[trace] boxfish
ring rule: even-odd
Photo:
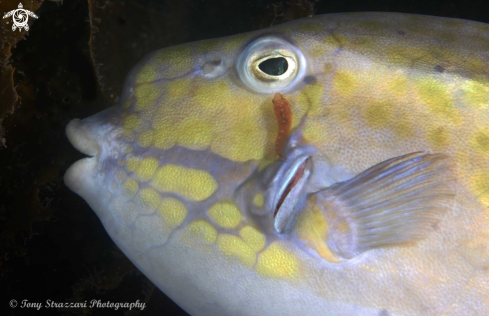
[[[128,75],[118,104],[83,120],[73,119],[65,129],[72,146],[88,156],[74,163],[64,175],[65,184],[90,205],[117,246],[155,285],[191,315],[322,315],[489,315],[489,25],[468,20],[395,13],[342,13],[311,17],[244,34],[189,43],[149,53]]]

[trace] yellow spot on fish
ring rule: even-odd
[[[175,140],[171,137],[174,130],[172,125],[170,124],[166,124],[168,125],[161,125],[154,133],[154,146],[157,148],[162,149],[166,149],[170,148],[175,145]]]
[[[486,207],[489,206],[489,172],[486,171],[486,172],[476,177],[475,182],[475,188],[481,201]]]
[[[198,150],[203,150],[209,146],[213,137],[214,125],[210,120],[206,120],[200,117],[190,117],[185,119],[179,124],[176,134],[178,138],[178,144],[185,147]]]
[[[255,269],[260,275],[273,278],[292,278],[297,276],[299,268],[299,262],[296,256],[277,242],[274,242],[259,255]]]
[[[187,168],[172,164],[168,164],[158,169],[154,178],[152,181],[153,185],[162,192],[172,192],[194,201],[201,201],[212,195],[218,187],[217,183],[210,173],[204,170]]]
[[[123,119],[123,128],[133,130],[138,128],[141,124],[141,122],[137,115],[133,114],[132,114],[125,116]]]
[[[466,84],[461,87],[461,89],[464,93],[464,96],[467,101],[468,105],[481,109],[488,108],[489,106],[489,82],[486,78],[482,78],[477,80],[467,80]]]
[[[127,199],[131,198],[135,195],[139,188],[139,187],[138,183],[134,180],[130,178],[126,180],[123,185],[123,193],[122,195]]]
[[[272,124],[265,119],[260,105],[266,100],[263,96],[252,94],[246,94],[240,95],[239,101],[236,101],[234,87],[228,80],[220,79],[214,81],[210,81],[203,85],[196,84],[192,87],[190,95],[192,103],[178,100],[170,102],[177,105],[173,107],[160,106],[151,126],[155,129],[153,137],[154,146],[161,149],[167,149],[177,144],[192,149],[202,150],[210,147],[213,152],[234,161],[245,161],[253,159],[262,159],[269,147],[267,134],[262,131]],[[249,106],[239,107],[240,104],[254,104],[257,106]],[[225,124],[215,124],[216,119],[227,123]],[[237,106],[240,110],[236,111]]]
[[[167,83],[167,90],[168,96],[166,97],[173,98],[179,100],[183,98],[189,93],[190,89],[190,83],[189,79],[183,78],[181,79],[176,79],[171,81]]]
[[[260,232],[254,228],[250,226],[246,226],[241,229],[239,233],[242,239],[255,251],[260,251],[264,248],[266,241],[265,235]]]
[[[343,96],[346,96],[350,94],[356,89],[357,85],[356,79],[354,74],[347,72],[339,72],[334,75],[334,87],[339,94]]]
[[[217,244],[219,248],[226,256],[231,257],[236,257],[244,264],[251,267],[255,264],[256,258],[256,253],[240,238],[236,236],[229,234],[220,234],[217,239]]]
[[[264,194],[260,193],[258,193],[254,196],[253,201],[254,205],[258,207],[262,207],[264,204]]]
[[[151,130],[147,130],[139,135],[138,138],[137,142],[141,147],[145,147],[146,148],[151,146],[153,142],[153,131]]]
[[[315,41],[311,43],[310,52],[311,50],[311,55],[314,57],[324,56],[326,54],[330,54],[337,50],[339,47],[339,43],[337,39],[335,39],[335,37],[331,35],[328,35],[323,37],[321,41]]]
[[[218,202],[210,207],[207,213],[215,223],[222,227],[231,229],[237,227],[243,218],[239,209],[234,203],[230,202]]]
[[[438,150],[442,148],[448,144],[448,138],[447,131],[443,127],[439,127],[428,132],[428,141],[432,147]]]
[[[166,221],[169,225],[173,228],[181,224],[185,219],[188,213],[188,211],[184,203],[177,199],[169,197],[170,198],[163,198],[158,208],[158,212]]]
[[[391,121],[392,117],[392,111],[391,109],[392,105],[387,103],[374,103],[366,106],[364,113],[365,120],[366,120],[368,125],[377,128],[385,127]]]
[[[404,121],[400,120],[398,120],[394,122],[394,126],[393,126],[395,134],[399,137],[404,138],[411,136],[412,132],[412,125],[409,124]]]
[[[488,132],[479,132],[475,135],[474,140],[474,146],[483,153],[489,153],[489,129]]]
[[[147,106],[151,107],[157,105],[158,98],[162,95],[159,87],[152,83],[149,83],[137,86],[134,91],[134,95],[136,99],[134,111],[140,111]]]
[[[148,157],[150,158],[144,158],[139,165],[139,166],[135,173],[137,178],[141,181],[147,181],[151,179],[155,173],[156,170],[159,165],[159,161],[154,158]]]
[[[192,66],[191,57],[191,53],[189,45],[180,45],[178,46],[170,47],[156,52],[140,69],[136,77],[136,84],[152,82],[158,79],[166,78],[167,79],[182,75],[189,71]]]
[[[323,102],[322,99],[324,91],[324,88],[322,84],[310,84],[305,87],[300,91],[298,95],[296,104],[300,107],[301,112],[307,112],[309,116],[316,115],[321,115],[327,108],[323,106]],[[299,117],[301,113],[299,112],[294,116]],[[297,125],[300,120],[296,119],[295,124]]]
[[[144,205],[141,209],[142,212],[149,213],[153,212],[160,203],[161,199],[160,195],[157,191],[152,188],[147,188],[141,189],[137,197],[137,199]]]
[[[388,86],[389,91],[392,93],[396,96],[401,96],[405,93],[408,92],[408,85],[409,87],[408,81],[406,77],[401,75],[402,76],[397,76],[390,80],[386,83]]]
[[[204,220],[197,220],[190,223],[187,227],[187,229],[190,233],[196,240],[205,242],[206,243],[211,244],[215,242],[218,234],[217,230],[209,223]]]
[[[133,156],[129,157],[128,157],[126,161],[126,169],[131,172],[133,172],[137,169],[139,165],[141,160],[140,159]]]
[[[220,141],[214,141],[211,148],[214,152],[221,153],[225,157],[234,161],[242,162],[253,159],[258,160],[263,158],[265,154],[266,135],[261,127],[259,123],[258,117],[253,117],[251,121],[247,121],[242,119],[238,120],[231,130],[227,133],[223,134]]]
[[[455,107],[453,103],[453,99],[450,94],[444,83],[440,81],[432,79],[423,79],[419,84],[417,88],[419,94],[421,98],[431,110],[433,113],[441,115],[442,117],[450,120],[454,122],[458,122],[459,117]]]

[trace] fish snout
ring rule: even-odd
[[[87,124],[83,121],[79,119],[72,119],[66,127],[66,134],[70,142],[76,149],[82,153],[92,157],[97,155],[100,151],[100,146],[90,129],[91,124]]]
[[[66,134],[71,144],[82,153],[88,156],[77,161],[69,167],[64,176],[64,182],[70,189],[82,197],[92,205],[91,201],[96,201],[97,191],[97,185],[103,186],[96,175],[100,173],[98,162],[104,159],[104,152],[108,152],[107,146],[111,141],[114,129],[114,125],[110,123],[113,116],[113,107],[102,112],[82,120],[78,119],[74,119],[68,123],[66,130]]]

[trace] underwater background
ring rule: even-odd
[[[39,19],[29,18],[30,31],[12,31],[11,19],[1,19],[0,27],[0,315],[150,315],[187,315],[139,272],[109,238],[98,218],[85,202],[64,185],[62,177],[68,167],[83,156],[70,145],[64,134],[65,125],[73,118],[85,118],[117,103],[125,75],[141,58],[153,50],[188,42],[237,34],[267,27],[310,15],[344,12],[379,11],[410,13],[467,19],[489,23],[489,0],[396,0],[316,0],[242,0],[60,0],[55,1],[23,0],[24,8],[35,12]],[[146,304],[145,309],[77,308],[11,308],[8,303],[13,299],[45,304],[48,299],[59,303],[92,301],[129,303],[138,301]],[[1,0],[0,8],[1,15],[18,7],[19,0]]]

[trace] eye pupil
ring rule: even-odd
[[[276,58],[271,58],[266,60],[262,62],[258,65],[259,69],[265,73],[272,76],[279,76],[283,74],[287,71],[288,67],[288,63],[286,59],[282,57],[278,57]]]

